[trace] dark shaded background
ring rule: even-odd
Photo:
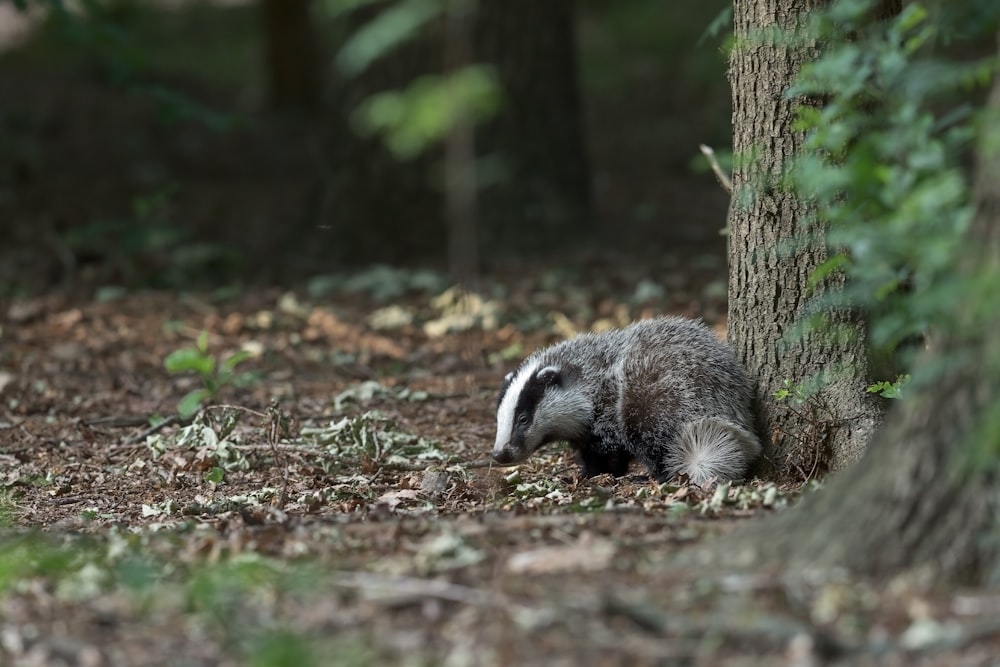
[[[116,285],[166,287],[290,281],[373,262],[445,268],[445,244],[440,201],[440,155],[433,153],[401,165],[376,140],[357,138],[348,121],[351,110],[370,92],[402,85],[440,59],[432,38],[402,47],[360,78],[345,78],[332,63],[340,44],[366,17],[332,18],[313,12],[319,80],[318,105],[310,110],[276,109],[269,103],[264,41],[268,17],[256,3],[184,3],[169,7],[148,3],[121,3],[99,29],[87,30],[42,22],[29,38],[3,44],[0,67],[0,295],[63,286]],[[726,195],[706,169],[696,167],[699,142],[725,149],[729,144],[729,95],[721,36],[699,40],[727,2],[587,1],[577,3],[574,27],[592,216],[554,238],[531,234],[531,223],[504,233],[503,216],[481,216],[483,270],[537,264],[549,266],[595,259],[608,262],[654,261],[665,253],[722,254]],[[513,2],[504,18],[512,34],[541,27]],[[492,186],[518,197],[517,174],[507,174],[508,183]],[[516,138],[490,146],[502,153]],[[533,99],[507,100],[530,107]]]

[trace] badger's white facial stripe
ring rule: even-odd
[[[521,369],[510,383],[499,405],[497,415],[497,432],[493,454],[501,452],[512,436],[516,407],[523,389],[525,385],[534,374],[539,362],[535,361]]]

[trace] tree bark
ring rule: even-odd
[[[881,575],[913,567],[931,577],[977,583],[1000,576],[1000,494],[997,490],[1000,446],[1000,344],[995,335],[1000,318],[993,306],[975,298],[976,293],[996,296],[994,286],[1000,278],[1000,131],[993,127],[993,137],[980,140],[978,146],[991,148],[978,160],[975,198],[977,209],[960,265],[969,301],[956,304],[952,324],[943,343],[923,359],[922,369],[940,369],[938,374],[925,373],[914,394],[901,401],[889,415],[861,465],[855,466],[803,501],[800,506],[729,538],[729,545],[715,545],[709,559],[745,564],[777,562],[790,569],[837,567],[864,574]],[[1000,113],[1000,76],[994,82],[990,103],[993,113]]]
[[[809,204],[798,199],[785,184],[786,173],[802,145],[803,134],[793,128],[797,106],[808,101],[787,98],[785,92],[804,63],[815,55],[815,46],[805,39],[802,29],[806,13],[825,4],[824,0],[736,0],[734,7],[735,46],[732,52],[729,75],[733,93],[734,152],[737,157],[733,177],[733,197],[729,212],[729,295],[728,340],[757,382],[761,434],[772,441],[761,474],[798,477],[817,472],[818,467],[843,468],[859,459],[881,419],[879,402],[867,393],[868,365],[864,329],[851,312],[810,313],[810,304],[827,290],[840,289],[837,277],[809,289],[811,275],[828,257],[821,229],[815,224]],[[820,385],[804,406],[772,400],[775,393],[787,384]],[[799,333],[796,327],[810,316],[820,316],[835,334]]]

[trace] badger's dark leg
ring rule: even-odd
[[[581,476],[586,477],[591,477],[602,474],[608,473],[616,477],[620,477],[627,474],[632,457],[628,452],[621,451],[615,452],[599,452],[587,447],[579,447],[577,451],[577,459],[581,467]]]

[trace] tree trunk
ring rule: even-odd
[[[319,106],[322,95],[320,69],[310,12],[311,0],[262,0],[262,11],[264,24],[265,54],[269,101],[273,108],[314,110]]]
[[[358,262],[447,260],[457,279],[474,286],[479,256],[488,259],[531,252],[550,256],[561,251],[575,238],[582,238],[590,219],[589,165],[586,161],[576,69],[573,0],[479,0],[471,3],[458,0],[445,5],[455,10],[372,63],[361,76],[330,80],[329,98],[334,100],[328,155],[331,177],[323,181],[317,215],[307,217],[302,233],[314,233],[317,218],[330,242],[314,246],[324,261]],[[457,124],[443,144],[412,160],[400,162],[375,139],[359,140],[350,135],[350,114],[374,92],[405,88],[419,76],[439,74],[466,62],[494,64],[504,95],[498,116],[484,126],[472,128],[472,119]],[[375,3],[345,14],[337,31],[327,31],[334,49],[338,32],[348,36],[392,4]],[[468,20],[471,34],[460,34]]]
[[[977,211],[962,258],[969,301],[956,304],[952,327],[943,343],[924,359],[921,368],[945,369],[939,375],[924,375],[924,382],[915,382],[915,393],[899,403],[877,435],[861,466],[855,466],[792,510],[728,538],[735,547],[715,546],[716,561],[732,558],[744,564],[780,561],[783,568],[838,567],[878,576],[905,568],[919,568],[931,576],[978,583],[1000,575],[1000,495],[997,490],[1000,446],[1000,343],[995,336],[1000,316],[987,301],[1000,277],[1000,131],[993,127],[993,135],[977,143],[992,152],[981,155],[977,167],[976,196]],[[1000,76],[994,82],[990,103],[994,113],[1000,112]],[[976,299],[977,288],[988,297]]]
[[[481,130],[480,155],[500,157],[505,172],[503,181],[483,191],[480,209],[481,228],[487,248],[501,247],[524,253],[553,255],[590,230],[590,171],[584,147],[581,106],[577,78],[574,0],[482,0],[479,4],[478,57],[497,66],[505,97],[500,116]]]
[[[461,97],[457,95],[451,100],[457,107],[453,124],[445,138],[444,155],[444,186],[445,214],[448,230],[448,264],[451,275],[465,288],[474,290],[477,286],[479,274],[479,257],[477,215],[477,173],[474,126],[467,109],[461,106]],[[472,63],[472,24],[476,10],[473,0],[449,0],[445,34],[445,69],[453,73]]]
[[[816,48],[800,37],[806,12],[824,5],[823,0],[737,0],[734,4],[735,46],[732,52],[729,74],[733,93],[734,152],[737,157],[733,178],[733,197],[729,212],[729,297],[728,340],[757,382],[761,433],[772,441],[761,473],[797,477],[813,474],[820,466],[841,469],[859,459],[881,419],[879,402],[865,391],[869,369],[863,328],[852,314],[827,312],[821,316],[836,334],[798,333],[797,326],[812,315],[808,305],[825,290],[840,289],[836,276],[810,291],[810,276],[828,257],[821,231],[814,223],[810,206],[796,197],[784,184],[786,173],[803,142],[803,134],[793,129],[797,106],[806,101],[789,99],[784,95],[803,63],[812,57]],[[803,406],[794,406],[790,400],[775,402],[772,396],[788,383],[820,386]]]

